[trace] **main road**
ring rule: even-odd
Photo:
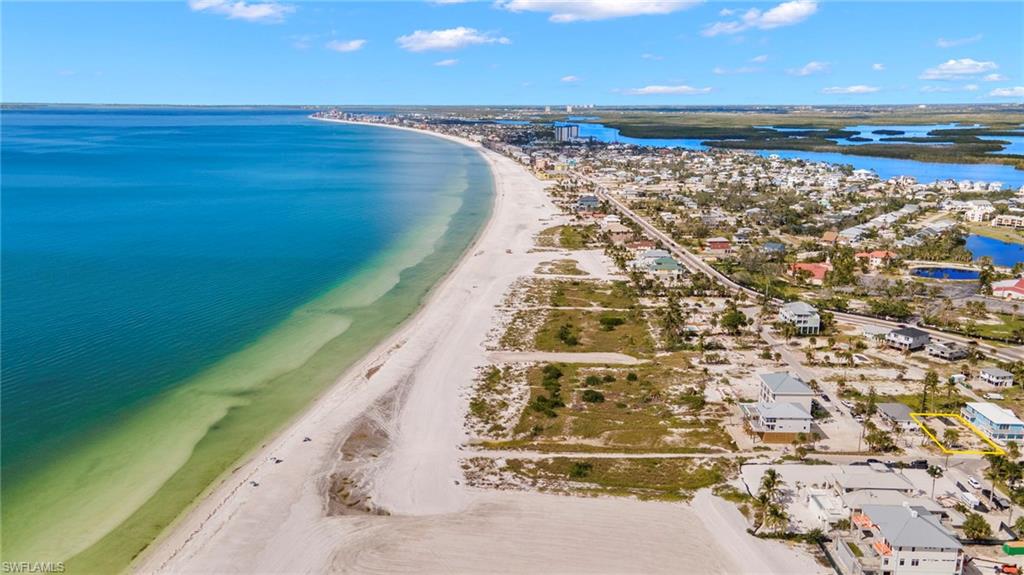
[[[760,293],[738,283],[711,266],[676,242],[669,236],[629,208],[616,198],[606,192],[597,191],[599,198],[610,203],[618,211],[641,227],[650,238],[659,241],[691,271],[702,273],[735,292],[742,292],[754,297],[761,297]],[[916,328],[924,331],[934,338],[965,344],[973,345],[990,356],[1005,361],[1024,361],[1024,346],[1010,347],[999,347],[987,343],[977,342],[966,337],[916,325]],[[835,318],[851,325],[860,326],[871,325],[896,329],[904,326],[896,322],[870,317],[830,310]],[[785,302],[773,297],[770,302],[775,305],[780,305]]]

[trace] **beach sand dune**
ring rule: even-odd
[[[604,498],[580,498],[521,492],[480,491],[462,486],[465,402],[478,368],[489,363],[484,341],[497,320],[503,298],[515,280],[530,274],[549,254],[532,250],[533,238],[557,212],[537,179],[511,160],[461,140],[481,150],[496,177],[494,213],[475,244],[414,317],[343,376],[298,419],[215,486],[132,566],[139,573],[523,573],[527,572],[744,573],[747,560],[757,561],[753,572],[814,573],[815,563],[780,544],[747,537],[741,515],[722,501],[700,493],[693,506]]]

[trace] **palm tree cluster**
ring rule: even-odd
[[[775,532],[780,532],[785,530],[789,522],[789,517],[782,502],[783,488],[785,483],[776,470],[769,468],[762,477],[759,490],[755,500],[756,511],[754,532],[756,532],[763,526]]]

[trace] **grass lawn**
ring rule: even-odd
[[[647,356],[654,353],[654,344],[648,328],[648,322],[639,310],[590,312],[582,310],[552,309],[537,332],[534,341],[534,348],[540,351],[569,352],[618,352],[636,356]],[[608,321],[613,319],[622,321],[621,325],[608,329],[601,324],[602,319]]]
[[[735,473],[734,464],[729,461],[719,460],[711,462],[688,459],[648,459],[556,458],[545,460],[508,460],[506,470],[530,481],[541,487],[547,484],[569,484],[569,490],[595,494],[634,496],[644,499],[677,500],[688,500],[694,491],[719,484]]]
[[[558,364],[561,374],[558,394],[565,405],[549,411],[533,408],[552,393],[543,385],[544,375],[542,365],[531,368],[526,376],[531,388],[530,401],[513,430],[514,441],[489,445],[494,448],[515,447],[555,451],[584,451],[589,449],[611,451],[690,451],[717,448],[732,450],[736,448],[721,422],[728,411],[723,405],[704,403],[701,376],[694,370],[651,364],[626,367],[606,367]],[[594,401],[596,393],[601,399]]]
[[[977,223],[967,222],[962,224],[971,233],[991,238],[1010,243],[1024,244],[1024,235],[1021,231],[1003,227],[997,227],[982,223]]]
[[[997,324],[981,323],[975,323],[976,332],[981,336],[1006,339],[1012,339],[1015,335],[1015,331],[1024,331],[1024,316],[1001,313],[994,314],[1001,322]]]
[[[550,294],[549,305],[556,307],[578,307],[631,308],[639,305],[639,301],[634,289],[626,281],[600,282],[573,280],[562,280],[548,283],[544,286]]]

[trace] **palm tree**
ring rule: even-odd
[[[778,500],[781,495],[781,487],[785,484],[781,477],[775,469],[769,468],[764,474],[761,479],[761,484],[759,493],[767,496],[769,500],[773,502]]]
[[[767,509],[764,521],[765,525],[776,532],[784,531],[788,525],[789,517],[784,508],[779,504],[772,504]]]
[[[957,443],[959,439],[959,430],[952,428],[946,428],[943,433],[943,443],[946,447],[946,459],[945,467],[948,472],[949,448]]]
[[[932,478],[932,484],[931,497],[934,499],[935,484],[937,479],[943,477],[943,471],[940,467],[932,465],[928,467],[927,471],[928,475]]]
[[[927,411],[927,402],[929,393],[934,394],[939,382],[937,373],[933,370],[928,370],[922,383],[921,411]]]

